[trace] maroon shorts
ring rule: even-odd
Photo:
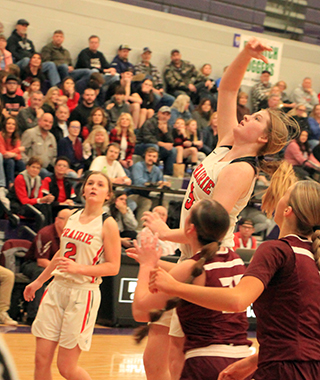
[[[320,380],[320,361],[282,361],[277,362],[273,362],[260,365],[252,377],[256,380],[277,380],[281,379],[290,380]]]
[[[180,379],[181,380],[217,380],[219,373],[231,364],[241,359],[210,356],[200,356],[198,357],[193,357],[186,360]]]

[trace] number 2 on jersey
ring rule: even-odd
[[[76,252],[76,248],[77,248],[75,244],[70,242],[69,241],[66,245],[66,250],[64,254],[64,257],[66,257],[74,261],[75,261]]]

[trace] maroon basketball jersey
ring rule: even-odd
[[[186,336],[184,351],[186,352],[191,349],[205,347],[214,344],[251,345],[251,342],[247,338],[247,332],[248,324],[245,312],[237,313],[229,313],[211,310],[201,307],[189,302],[183,301],[182,305],[177,308],[177,312],[179,317],[182,328]],[[204,266],[206,277],[206,281],[205,286],[216,287],[233,287],[238,284],[245,270],[243,262],[237,254],[230,249],[224,253],[220,252],[209,262]],[[198,253],[191,259],[199,260],[200,256]]]
[[[252,276],[261,280],[266,288],[254,304],[254,310],[257,317],[257,337],[260,344],[259,355],[259,365],[272,361],[305,361],[320,360],[320,276],[311,249],[311,242],[295,235],[289,235],[282,239],[266,242],[259,246],[244,276]]]

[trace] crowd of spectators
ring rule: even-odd
[[[152,50],[148,46],[142,49],[141,58],[137,64],[130,62],[131,46],[121,43],[114,58],[110,63],[99,49],[101,39],[96,35],[89,36],[87,47],[80,51],[74,63],[65,44],[65,33],[60,29],[54,31],[50,42],[37,51],[27,34],[29,22],[20,18],[8,39],[0,34],[0,89],[1,93],[0,114],[0,148],[1,160],[0,171],[14,208],[21,215],[37,215],[39,210],[46,224],[51,223],[57,211],[42,211],[48,206],[71,203],[71,184],[80,180],[88,170],[100,170],[107,173],[115,184],[144,186],[145,182],[163,184],[163,175],[186,175],[214,149],[218,141],[216,112],[219,84],[212,76],[212,66],[205,62],[199,69],[183,58],[179,49],[173,49],[170,53],[170,62],[161,70],[152,63]],[[319,166],[320,110],[319,99],[313,87],[311,78],[306,77],[289,98],[286,92],[286,82],[271,83],[272,79],[270,72],[265,69],[261,74],[260,81],[252,88],[251,97],[243,91],[239,92],[237,108],[239,122],[248,114],[267,107],[291,113],[301,127],[301,135],[289,145],[284,157],[294,164],[299,175],[311,176],[318,172]],[[128,193],[128,198],[137,201],[136,215],[141,229],[139,218],[144,210],[150,209],[152,203],[147,190]],[[17,191],[17,180],[23,188]],[[39,226],[43,223],[38,215]]]

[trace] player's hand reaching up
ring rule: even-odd
[[[262,54],[265,51],[272,51],[272,48],[265,43],[264,41],[254,37],[252,37],[248,42],[245,47],[245,51],[253,58],[260,59],[266,63],[268,63],[268,59]]]

